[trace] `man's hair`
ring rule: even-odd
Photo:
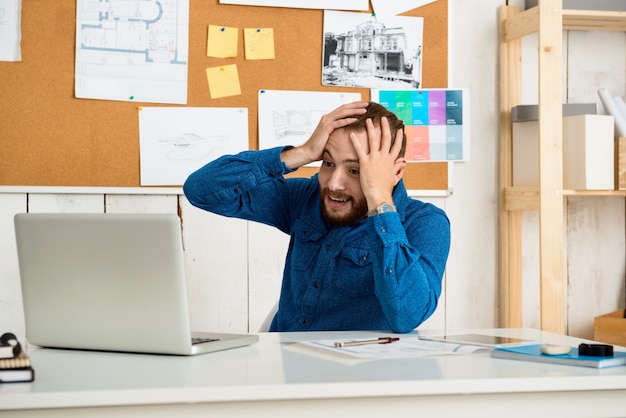
[[[350,132],[361,131],[366,130],[366,121],[368,118],[372,120],[374,126],[380,126],[380,121],[382,117],[387,117],[391,133],[392,145],[395,141],[397,130],[402,130],[402,146],[397,158],[404,157],[406,149],[406,134],[404,130],[404,123],[392,112],[388,110],[383,106],[375,102],[369,102],[369,103],[364,114],[356,116],[358,120],[344,128]]]

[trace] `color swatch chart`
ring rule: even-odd
[[[407,137],[406,158],[410,161],[464,161],[469,160],[469,92],[464,89],[423,89],[419,90],[372,90],[372,100],[377,102],[396,114],[405,123],[405,133]]]

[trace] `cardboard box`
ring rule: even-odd
[[[594,340],[596,341],[615,345],[626,346],[626,310],[622,309],[617,311],[600,316],[594,318]]]
[[[564,189],[589,190],[613,190],[615,186],[613,130],[613,116],[596,115],[596,105],[592,103],[584,104],[563,104],[563,185]],[[537,187],[539,182],[538,106],[534,105],[515,106],[511,111],[512,129],[512,186],[524,186]]]

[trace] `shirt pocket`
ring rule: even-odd
[[[294,269],[298,271],[307,271],[312,274],[312,266],[318,255],[321,244],[320,242],[324,235],[313,227],[297,219],[292,230],[292,239],[291,264]]]
[[[349,296],[365,296],[374,294],[374,281],[372,260],[370,251],[362,248],[348,247],[344,247],[341,252],[338,263],[334,284],[338,291]]]

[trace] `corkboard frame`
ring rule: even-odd
[[[1,147],[0,185],[23,186],[140,187],[140,172],[138,106],[152,106],[160,104],[78,99],[74,98],[74,68],[76,0],[29,0],[22,3],[22,62],[0,62],[0,143]],[[330,87],[321,85],[321,65],[323,34],[323,10],[227,5],[219,4],[219,0],[190,0],[188,107],[248,107],[250,149],[258,149],[257,108],[257,94],[260,89],[315,91],[359,91],[365,100],[369,100],[369,89]],[[423,60],[423,88],[448,87],[448,0],[438,0],[402,15],[424,17]],[[222,59],[206,57],[207,28],[209,24],[240,28],[255,27],[273,27],[275,36],[275,60],[244,60],[243,43],[240,36],[238,57]],[[442,162],[410,163],[405,175],[406,188],[416,190],[448,190],[448,163]],[[237,64],[242,95],[216,99],[210,97],[205,69],[212,66]],[[312,174],[310,167],[298,170],[299,176]]]

